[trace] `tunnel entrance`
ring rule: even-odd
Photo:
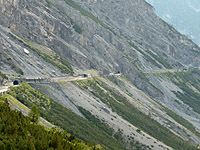
[[[14,80],[13,83],[13,85],[19,85],[19,81],[18,80]]]

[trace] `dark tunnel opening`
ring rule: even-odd
[[[14,82],[13,80],[13,85],[19,85],[19,81],[15,80]]]

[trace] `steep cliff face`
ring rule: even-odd
[[[199,48],[162,21],[155,14],[153,8],[148,5],[143,1],[109,1],[75,1],[78,3],[89,12],[87,17],[80,9],[75,7],[73,8],[63,1],[47,1],[28,2],[22,1],[2,1],[1,12],[1,25],[8,28],[22,38],[33,41],[51,48],[58,53],[70,61],[72,65],[81,68],[94,68],[103,70],[104,69],[111,71],[118,70],[122,70],[122,66],[130,66],[123,70],[127,70],[133,66],[128,59],[129,57],[133,61],[138,59],[136,53],[130,46],[127,41],[132,42],[144,51],[149,50],[155,52],[160,56],[161,56],[172,65],[190,65],[199,66]],[[83,32],[79,35],[74,28],[75,26],[83,29]],[[128,58],[122,58],[127,56]]]
[[[118,31],[118,33],[130,40],[134,41],[142,46],[142,48],[152,50],[172,64],[175,63],[171,60],[175,60],[182,63],[183,65],[187,65],[191,64],[199,66],[199,48],[194,44],[190,40],[190,42],[181,35],[174,29],[168,25],[155,15],[155,9],[149,5],[144,1],[138,0],[134,1],[130,0],[126,1],[103,1],[99,0],[95,1],[82,1],[74,0],[86,9],[105,22]],[[190,60],[190,58],[197,61],[197,62]]]
[[[146,105],[154,104],[152,98],[173,110],[193,123],[198,130],[200,129],[200,123],[198,122],[200,115],[198,111],[174,92],[184,93],[181,81],[177,83],[165,76],[161,78],[159,74],[164,74],[167,72],[176,73],[177,71],[186,72],[183,68],[200,66],[200,48],[182,35],[155,15],[154,8],[142,0],[102,0],[88,1],[84,0],[80,1],[76,0],[39,0],[35,1],[31,0],[0,0],[0,68],[2,72],[10,77],[20,76],[29,77],[42,77],[63,76],[77,74],[86,70],[98,70],[102,72],[104,76],[110,73],[122,73],[124,78],[123,82],[117,81],[119,88],[109,87],[119,94],[121,90],[125,90],[124,95],[131,101],[130,95],[141,103],[145,101]],[[86,98],[96,100],[89,93],[86,97],[83,91],[76,93],[78,86],[70,83],[71,91],[68,93],[64,93],[70,90],[67,85],[48,85],[47,91],[40,90],[62,104],[71,109],[79,115],[82,116],[78,109],[81,99],[78,95],[82,95],[82,99]],[[156,104],[155,107],[145,107],[141,104],[142,112],[153,109],[156,113],[150,117],[169,128],[165,120],[172,120],[165,116],[160,120],[161,116],[165,114],[160,106]],[[174,128],[170,130],[185,139],[190,139],[178,125],[172,121]],[[198,137],[190,133],[191,139],[194,143],[199,143]],[[81,103],[82,107],[88,110],[95,107]],[[190,83],[192,88],[192,84],[188,79],[183,79],[183,81]],[[98,115],[97,111],[93,110],[93,115]],[[119,126],[124,129],[123,122]],[[161,109],[162,115],[158,115]],[[200,90],[195,87],[194,91]],[[137,92],[142,91],[142,95]],[[198,77],[194,76],[195,81]],[[100,114],[98,117],[102,119]],[[58,90],[60,88],[65,90]],[[107,120],[108,124],[111,122]]]

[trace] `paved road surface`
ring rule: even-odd
[[[163,73],[172,72],[170,73],[177,72],[181,72],[186,71],[188,70],[174,69],[167,69],[163,70],[157,70],[145,71],[142,73]]]
[[[0,89],[0,95],[4,95],[8,90],[8,86],[1,86]]]
[[[75,76],[77,77],[72,76],[58,77],[54,77],[48,78],[48,82],[60,82],[64,81],[67,82],[79,80],[86,80],[91,77],[97,77],[101,75],[97,75],[89,76],[84,77],[80,75],[81,76]],[[147,71],[143,73],[162,73],[171,72],[175,72],[186,71],[184,70],[170,69],[166,70],[167,69],[163,70],[157,70]],[[0,93],[1,95],[6,93],[7,92],[9,87],[13,86],[15,85],[10,84],[6,86],[0,86]],[[31,78],[29,77],[26,78],[25,76],[25,79],[30,80],[32,79],[33,81],[29,81],[31,82],[35,81],[36,80],[40,80],[40,83],[47,82],[45,77],[45,80],[42,80],[42,78],[34,77]],[[122,74],[120,73],[111,73],[107,75],[104,76],[119,76]],[[27,82],[29,82],[28,80]]]

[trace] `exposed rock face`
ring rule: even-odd
[[[0,85],[4,84],[3,83],[3,79],[0,75]]]
[[[185,107],[181,110],[178,108],[186,104],[175,104],[176,97],[171,90],[176,89],[176,85],[165,86],[165,81],[153,75],[145,76],[145,72],[158,70],[175,69],[191,66],[196,67],[200,67],[200,48],[180,34],[178,32],[155,15],[154,9],[143,0],[81,0],[74,0],[75,3],[67,3],[63,0],[35,0],[0,0],[0,68],[4,74],[21,74],[25,76],[61,76],[65,75],[58,67],[47,61],[33,49],[35,48],[48,55],[54,54],[54,52],[69,62],[75,71],[92,69],[104,72],[104,74],[120,72],[133,84],[149,96],[172,109],[191,121],[200,118],[199,114],[190,109],[191,116],[184,112],[190,107]],[[80,115],[82,115],[69,100],[66,105]],[[21,41],[13,36],[12,34],[32,44],[29,47]],[[58,92],[51,96],[54,98],[60,95],[61,99],[66,98]],[[28,49],[30,55],[24,54],[24,48]],[[196,121],[194,126],[200,129],[200,124]],[[51,86],[50,90],[56,89],[56,86]],[[199,140],[193,140],[198,144]],[[78,8],[76,3],[80,5]],[[65,103],[60,100],[60,103]],[[45,91],[47,93],[52,91]],[[59,98],[55,100],[59,101]]]
[[[197,66],[199,65],[199,49],[194,44],[187,40],[173,29],[168,26],[155,16],[153,8],[148,5],[143,1],[124,1],[122,0],[117,2],[107,1],[83,1],[85,2],[76,1],[98,18],[110,26],[121,38],[119,38],[111,32],[87,17],[81,16],[79,12],[73,9],[62,0],[54,2],[62,10],[57,10],[51,6],[51,9],[45,6],[45,2],[41,1],[33,2],[34,1],[26,2],[21,0],[19,1],[2,1],[1,13],[2,12],[0,23],[5,27],[10,28],[12,32],[25,39],[30,40],[49,47],[70,61],[75,66],[82,68],[86,68],[105,69],[110,71],[119,70],[123,71],[122,67],[127,66],[126,71],[133,66],[127,58],[122,58],[128,55],[132,61],[138,59],[135,53],[126,41],[129,40],[133,41],[140,45],[143,50],[148,49],[152,50],[161,56],[164,56],[167,61],[172,64],[176,64],[176,62],[180,62],[184,65],[188,65],[191,64]],[[58,13],[61,11],[66,14],[76,21],[84,30],[82,36],[74,32],[70,18],[63,14]]]
[[[130,40],[132,40],[142,45],[143,49],[150,49],[162,56],[165,54],[168,56],[167,60],[173,59],[177,60],[183,64],[187,65],[192,64],[199,67],[199,48],[194,44],[187,40],[181,35],[155,15],[154,8],[149,5],[144,1],[138,0],[134,1],[130,0],[124,1],[122,0],[115,2],[111,0],[105,1],[98,0],[100,1],[91,2],[74,0],[81,5],[86,9],[91,12],[96,16],[101,19]],[[195,61],[190,60],[191,57]]]

